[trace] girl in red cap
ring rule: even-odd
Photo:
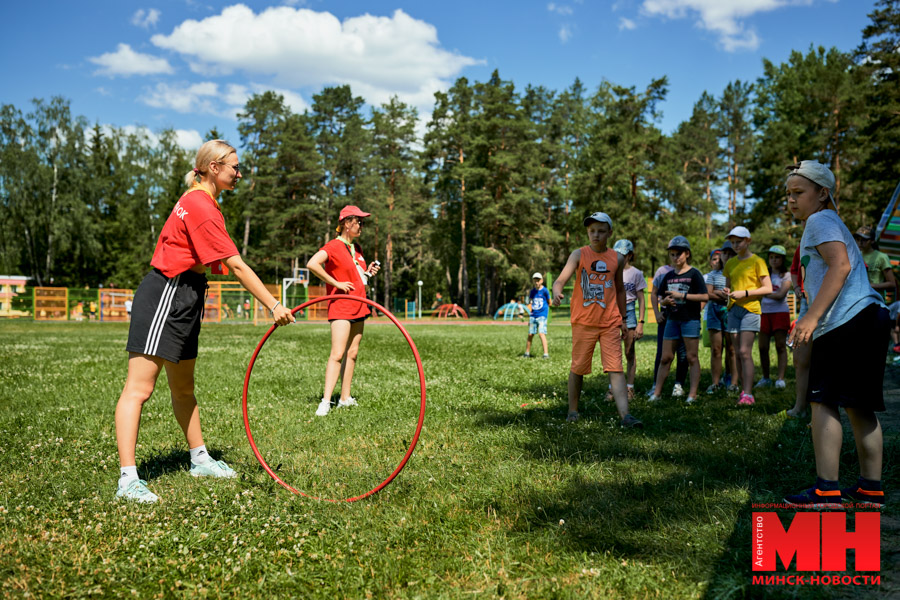
[[[326,291],[328,295],[341,293],[364,298],[367,278],[375,275],[380,268],[377,261],[367,267],[362,254],[355,241],[360,235],[365,218],[371,215],[352,205],[343,208],[339,214],[338,237],[325,244],[307,263],[308,269],[326,283]],[[342,381],[339,407],[355,406],[357,402],[350,394],[353,373],[365,322],[371,312],[367,304],[353,300],[331,300],[328,304],[328,319],[331,324],[332,341],[331,350],[326,368],[324,392],[316,412],[316,416],[326,416],[331,408],[331,396],[340,375]]]

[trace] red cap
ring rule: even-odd
[[[370,213],[364,212],[356,206],[352,205],[348,205],[343,208],[340,212],[339,217],[339,222],[349,217],[358,217],[362,218],[369,217]]]

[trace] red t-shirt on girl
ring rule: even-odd
[[[345,294],[365,298],[365,286],[360,277],[349,246],[341,240],[336,238],[325,244],[321,249],[327,253],[328,257],[323,266],[326,272],[339,282],[344,282],[348,281],[354,283],[354,290],[347,292],[343,292],[330,285],[326,284],[326,294]],[[364,303],[350,300],[330,300],[328,306],[328,320],[350,320],[368,316],[371,312],[368,305]],[[354,243],[353,252],[360,267],[365,271],[367,267],[362,255]]]
[[[170,278],[186,271],[195,265],[200,264],[210,266],[222,259],[237,255],[237,248],[226,231],[224,218],[216,200],[206,191],[196,185],[179,199],[169,216],[161,232],[150,264],[161,271],[166,277]]]

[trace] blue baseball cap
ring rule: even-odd
[[[671,239],[666,249],[680,248],[688,250],[692,249],[689,242],[685,236],[678,235]]]

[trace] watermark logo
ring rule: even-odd
[[[880,512],[855,512],[855,531],[847,531],[847,514],[842,512],[797,512],[786,530],[776,512],[753,512],[752,543],[753,571],[776,571],[779,562],[786,571],[794,563],[796,571],[847,571],[847,550],[854,550],[853,570],[858,571],[879,571],[881,567],[881,531]]]

